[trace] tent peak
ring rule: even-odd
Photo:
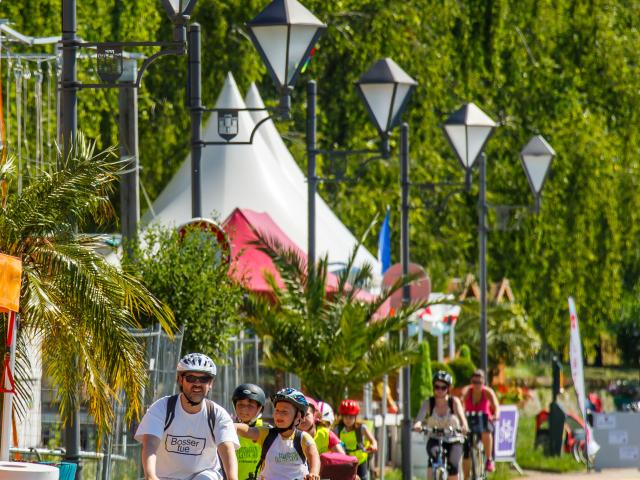
[[[225,79],[222,89],[215,103],[215,108],[222,109],[226,108],[233,109],[242,109],[246,107],[232,72],[228,72]]]
[[[252,82],[244,100],[248,108],[266,108],[262,98],[258,88],[254,81]]]

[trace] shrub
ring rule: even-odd
[[[471,377],[476,369],[475,365],[470,359],[462,357],[458,357],[450,361],[448,365],[453,372],[456,382],[456,386],[461,387],[470,383]]]
[[[471,360],[471,351],[468,345],[464,344],[460,347],[459,356],[460,358],[464,358],[470,360]]]
[[[433,394],[432,383],[432,374],[429,342],[423,341],[419,347],[419,357],[416,363],[411,366],[411,410],[412,418],[416,416],[421,405],[424,400]]]

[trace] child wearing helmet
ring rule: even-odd
[[[264,392],[258,385],[248,383],[237,386],[232,396],[232,402],[235,409],[235,421],[251,426],[263,426],[263,422],[261,417],[266,401],[266,397]],[[238,480],[252,480],[253,476],[261,456],[261,447],[255,442],[240,436],[240,448],[235,452],[238,460]]]
[[[276,393],[271,399],[274,409],[274,427],[270,428],[263,426],[250,426],[244,423],[236,423],[235,426],[238,434],[257,443],[263,449],[255,471],[258,480],[319,480],[320,462],[318,451],[312,437],[298,428],[309,406],[307,401],[302,393],[292,388],[284,388]]]
[[[452,430],[445,439],[443,445],[444,451],[447,458],[449,480],[457,480],[459,467],[463,452],[464,436],[468,430],[467,422],[463,407],[459,399],[448,392],[453,382],[451,375],[447,372],[440,370],[435,373],[432,379],[434,395],[424,401],[417,416],[413,429],[417,431],[422,431],[422,422],[426,419],[426,426],[432,429]],[[438,440],[430,437],[427,443],[427,451],[429,458],[429,464],[436,456],[436,451]]]
[[[313,398],[306,396],[309,407],[300,424],[300,430],[307,432],[312,436],[316,445],[319,455],[330,451],[345,454],[344,450],[337,435],[319,421],[318,417],[320,412],[318,404]]]
[[[357,473],[361,480],[368,480],[368,453],[372,453],[376,452],[378,448],[376,439],[368,429],[365,424],[357,419],[360,409],[357,401],[350,399],[346,399],[341,402],[338,410],[340,415],[340,420],[336,427],[336,432],[343,444],[345,450],[348,455],[352,455],[358,459],[358,466]]]

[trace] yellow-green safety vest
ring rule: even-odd
[[[355,427],[352,431],[347,431],[345,426],[340,432],[340,440],[344,445],[346,453],[355,457],[358,459],[358,463],[359,465],[365,462],[368,458],[368,454],[366,451],[358,449],[356,432]],[[364,435],[364,431],[363,432],[363,442],[366,447],[369,442]],[[356,428],[361,428],[364,430],[365,426],[363,425]]]
[[[247,438],[239,437],[240,448],[236,452],[238,463],[238,480],[248,480],[254,473],[261,456],[261,446],[257,443]],[[263,424],[262,419],[258,419],[254,426],[262,426]]]
[[[316,432],[314,436],[314,440],[319,454],[325,453],[329,451],[329,430],[325,427],[317,424],[316,428]]]

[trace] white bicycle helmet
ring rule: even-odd
[[[322,401],[318,403],[319,411],[319,416],[321,421],[328,422],[331,426],[334,422],[335,418],[334,413],[332,408],[327,402]]]
[[[215,378],[217,372],[215,363],[206,355],[199,353],[191,353],[184,356],[179,362],[177,366],[177,372],[199,372],[207,374]]]

